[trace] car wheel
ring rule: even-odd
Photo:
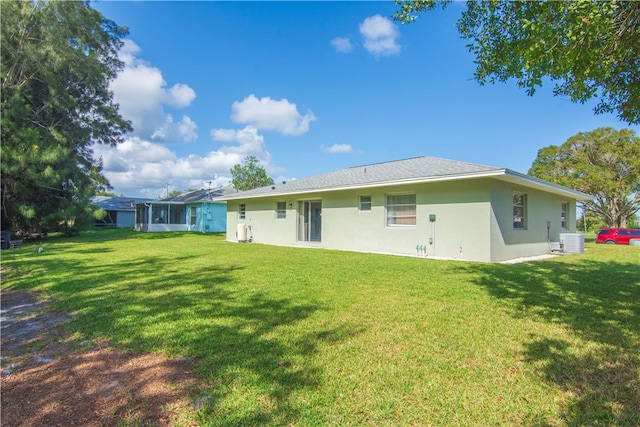
[[[608,240],[604,242],[607,244],[615,244],[617,243],[613,240]]]

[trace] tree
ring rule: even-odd
[[[234,165],[230,172],[232,176],[231,186],[239,191],[244,191],[268,185],[273,185],[274,181],[271,177],[267,176],[266,171],[263,167],[258,164],[258,159],[254,156],[248,156],[243,159],[241,166],[240,164]]]
[[[107,197],[112,198],[118,197],[116,194],[116,193],[108,191],[106,189],[96,190],[95,196]],[[120,196],[123,197],[123,195]]]
[[[611,128],[600,128],[590,132],[576,134],[559,147],[553,145],[540,149],[537,157],[528,173],[533,176],[578,190],[594,196],[595,201],[583,203],[586,210],[596,215],[608,227],[625,227],[627,223],[640,208],[640,140],[633,131],[628,129],[618,130]]]
[[[2,2],[1,36],[1,119],[2,157],[1,190],[2,229],[10,228],[21,235],[44,234],[53,231],[73,232],[91,223],[96,208],[89,202],[92,196],[111,187],[102,173],[102,162],[93,158],[92,145],[96,143],[114,145],[122,141],[122,136],[131,129],[130,123],[121,118],[107,86],[123,65],[117,54],[127,30],[106,19],[86,2],[40,1],[13,1]]]
[[[158,196],[158,199],[162,200],[171,199],[171,198],[179,196],[184,193],[192,191],[196,191],[193,189],[188,189],[184,191],[178,190],[174,190],[170,192],[165,195]]]
[[[553,94],[570,98],[574,102],[583,103],[594,97],[600,98],[594,113],[615,112],[622,121],[632,124],[640,124],[640,1],[611,1],[574,0],[570,1],[470,1],[457,24],[462,37],[470,41],[468,48],[475,56],[476,67],[475,78],[480,84],[502,82],[513,79],[532,96],[546,77],[556,82]],[[407,23],[414,21],[418,13],[433,9],[440,3],[444,8],[449,1],[423,0],[409,1],[395,0],[400,9],[394,15],[394,19]]]

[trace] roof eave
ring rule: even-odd
[[[574,199],[579,201],[594,200],[594,197],[588,194],[562,186],[534,177],[514,171],[506,168],[504,175],[501,180],[518,184],[531,188],[534,188],[539,190]]]

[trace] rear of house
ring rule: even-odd
[[[227,241],[248,241],[279,245],[312,247],[417,256],[497,262],[520,257],[540,255],[560,246],[560,233],[575,233],[576,201],[586,199],[587,195],[541,181],[509,170],[427,157],[357,167],[227,196]]]
[[[112,198],[103,198],[95,202],[96,205],[105,211],[105,216],[94,223],[94,227],[107,227],[130,228],[134,228],[135,224],[135,218],[136,204],[143,203],[150,201],[152,199],[143,198],[121,197],[114,197]]]
[[[189,231],[205,233],[222,232],[226,231],[226,203],[217,199],[233,190],[228,187],[213,189],[206,189],[190,191],[168,199],[147,201],[136,205],[136,216],[135,227],[136,231],[158,232],[177,231]]]

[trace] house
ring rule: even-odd
[[[224,232],[226,228],[226,202],[219,201],[219,197],[228,193],[237,191],[229,187],[213,189],[206,189],[191,191],[163,200],[153,200],[136,204],[136,222],[135,227],[136,231],[192,231],[205,233],[214,232]]]
[[[541,255],[560,248],[561,235],[576,233],[576,201],[591,199],[588,195],[507,169],[431,157],[420,157],[354,167],[237,193],[230,193],[218,199],[227,201],[227,241],[250,241],[267,244],[334,249],[417,256],[497,262],[517,258]]]
[[[152,200],[150,199],[142,198],[120,197],[115,197],[111,198],[101,198],[96,200],[95,204],[106,212],[106,216],[102,219],[95,222],[94,226],[101,227],[135,228],[135,209],[136,204]]]

